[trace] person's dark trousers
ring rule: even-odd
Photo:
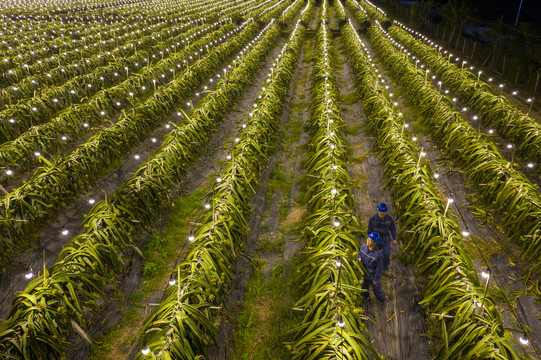
[[[364,277],[364,280],[361,288],[367,291],[363,293],[363,298],[368,299],[369,297],[369,289],[371,286],[374,293],[374,294],[379,301],[383,303],[386,301],[386,297],[381,287],[381,282],[376,282],[378,283],[374,284],[372,279]]]

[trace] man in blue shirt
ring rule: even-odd
[[[388,206],[382,202],[377,205],[377,214],[372,215],[369,219],[367,231],[369,233],[376,232],[380,234],[381,240],[378,246],[381,249],[383,257],[383,271],[387,273],[390,264],[391,244],[396,245],[397,233],[395,223],[393,217],[387,214]]]
[[[362,288],[367,291],[362,295],[365,300],[369,299],[369,288],[372,287],[374,294],[379,301],[384,305],[386,304],[386,297],[381,287],[381,277],[383,269],[383,264],[382,253],[377,247],[380,241],[380,236],[377,232],[373,232],[368,235],[367,244],[361,246],[358,256],[358,260],[362,262],[366,270],[366,273],[363,269],[363,280]]]

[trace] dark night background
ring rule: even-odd
[[[520,2],[520,0],[481,0],[476,2],[478,5],[478,10],[474,17],[485,20],[499,20],[503,14],[503,21],[514,25]],[[519,22],[527,22],[541,27],[541,0],[523,0],[522,7],[519,18]]]
[[[520,2],[520,0],[478,0],[476,1],[471,1],[472,4],[477,4],[477,11],[474,15],[475,18],[492,21],[499,20],[503,16],[503,21],[509,24],[514,25]],[[522,6],[519,19],[519,22],[527,22],[540,28],[541,28],[541,0],[523,0]],[[414,3],[414,1],[402,0],[394,0],[408,6]],[[436,6],[445,4],[448,1],[436,0],[434,5]]]

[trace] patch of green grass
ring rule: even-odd
[[[410,126],[411,126],[409,130],[414,133],[426,135],[430,135],[430,131],[427,127],[422,121],[419,117],[414,117],[414,121],[410,121]]]
[[[473,257],[480,258],[482,253],[483,258],[489,258],[497,254],[504,255],[508,253],[508,249],[506,249],[499,243],[494,239],[483,239],[472,234],[469,238],[465,239],[462,243],[467,252],[473,256]]]
[[[284,240],[283,236],[281,236],[277,239],[271,239],[270,237],[264,236],[259,239],[259,241],[256,250],[270,253],[274,253],[277,254],[282,252],[283,250],[284,244]]]
[[[103,168],[102,174],[107,174],[115,170],[123,163],[124,159],[120,158],[119,158],[117,159],[116,159],[108,166],[104,169]]]
[[[340,102],[345,105],[350,105],[356,102],[360,99],[360,97],[357,91],[353,91],[352,93],[346,94],[340,94]]]
[[[365,153],[358,155],[354,155],[349,158],[355,163],[363,163],[366,159],[369,156],[370,152],[365,152]]]
[[[346,125],[344,128],[344,130],[345,134],[352,136],[353,136],[357,135],[361,133],[362,125],[359,121],[358,123],[357,123],[353,125]]]
[[[314,36],[312,35],[307,35],[307,39],[304,43],[304,50],[303,48],[304,53],[304,57],[302,61],[305,63],[311,63],[312,61],[312,55]]]
[[[366,184],[367,178],[367,177],[365,174],[361,173],[355,175],[352,180],[353,184],[352,183],[352,188],[359,189],[364,189]]]
[[[306,103],[301,101],[302,102],[293,102],[290,104],[290,108],[292,112],[294,111],[298,111],[303,109],[306,105]]]
[[[294,179],[299,188],[297,195],[294,200],[297,203],[302,206],[306,205],[308,202],[308,196],[306,190],[308,186],[309,182],[309,178],[304,175],[300,175]]]
[[[170,208],[170,214],[166,225],[163,231],[152,233],[143,251],[146,261],[143,270],[143,274],[147,279],[144,289],[141,293],[146,293],[156,290],[162,279],[170,270],[169,263],[176,259],[178,252],[178,248],[184,244],[189,233],[189,223],[201,205],[201,201],[208,189],[200,189],[191,194],[181,197],[174,202]]]
[[[114,358],[118,358],[116,352],[113,348],[113,343],[116,346],[124,346],[126,352],[137,339],[138,332],[128,333],[124,329],[138,327],[137,325],[143,321],[137,307],[133,306],[122,310],[122,320],[112,327],[108,329],[106,333],[94,339],[90,347],[90,351],[89,360],[100,360]]]
[[[269,202],[272,198],[273,194],[274,194],[278,191],[282,191],[287,190],[288,184],[285,173],[281,170],[282,164],[281,158],[279,162],[274,169],[271,174],[269,183],[266,194],[266,201]]]
[[[339,56],[338,52],[333,49],[335,48],[331,48],[331,55],[335,64],[337,65],[341,65],[345,63],[346,59]],[[340,73],[338,72],[342,72],[342,68],[338,66],[335,67],[335,72]]]
[[[397,255],[396,256],[398,260],[404,264],[409,264],[414,261],[412,253],[408,251],[407,252],[404,248],[400,248],[400,249]]]
[[[303,122],[302,117],[301,117],[294,120],[290,122],[290,128],[289,126],[290,134],[290,138],[292,142],[298,142],[303,131]],[[302,110],[300,110],[300,115],[302,116]]]
[[[260,270],[254,271],[246,289],[243,309],[237,318],[237,323],[234,330],[235,351],[233,359],[238,360],[256,359],[260,360],[281,359],[290,359],[291,355],[282,343],[292,340],[287,331],[297,326],[301,314],[292,310],[296,298],[300,296],[297,292],[299,287],[294,284],[294,270],[290,263],[285,266],[278,259],[271,272],[270,278],[266,279],[264,273]]]
[[[110,328],[92,344],[90,355],[90,359],[102,360],[107,359],[118,359],[120,351],[129,351],[129,346],[136,341],[143,321],[140,314],[138,302],[145,298],[151,293],[157,290],[163,285],[164,279],[168,278],[170,269],[178,255],[178,249],[183,246],[189,233],[190,223],[195,217],[201,205],[201,200],[209,189],[207,185],[191,194],[179,197],[169,208],[170,214],[163,230],[151,234],[147,243],[143,250],[145,258],[145,264],[142,271],[146,279],[141,290],[136,292],[127,299],[130,305],[123,312],[123,317],[118,324]],[[128,348],[124,349],[122,344],[126,344]]]
[[[289,199],[291,192],[291,183],[289,183],[289,186],[287,190],[283,195],[281,200],[280,201],[279,212],[279,216],[281,220],[285,219],[289,211],[290,207]]]

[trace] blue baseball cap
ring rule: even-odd
[[[378,244],[380,243],[380,234],[376,232],[373,232],[369,234],[368,237],[374,241]]]
[[[386,203],[382,202],[380,202],[377,207],[377,211],[382,212],[386,212],[388,211],[388,207]]]

